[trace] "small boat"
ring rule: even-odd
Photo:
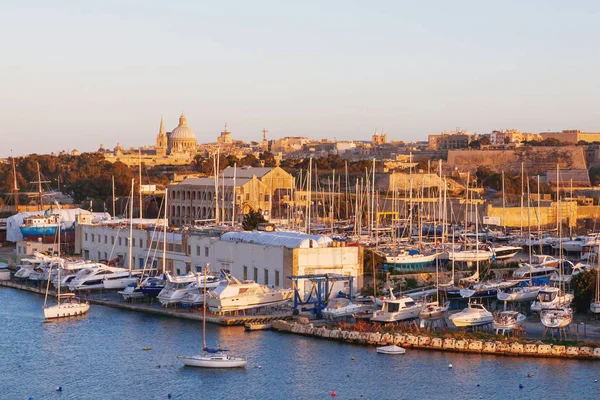
[[[268,330],[272,329],[272,324],[270,323],[263,323],[257,322],[255,323],[246,323],[245,326],[245,330],[248,331],[264,330]]]
[[[372,322],[387,323],[391,323],[416,319],[423,308],[423,304],[415,302],[416,301],[406,295],[399,298],[395,298],[392,291],[390,291],[390,298],[383,300],[382,310],[374,311],[373,316],[371,319]]]
[[[533,302],[531,306],[531,310],[535,312],[539,312],[545,309],[558,309],[570,305],[574,298],[574,295],[570,293],[564,293],[560,288],[554,287],[548,287],[544,289],[539,291],[536,301]]]
[[[445,303],[441,305],[437,302],[427,303],[424,307],[419,314],[420,319],[425,320],[433,320],[438,319],[444,317],[449,308],[449,302],[445,302]]]
[[[505,291],[497,291],[497,296],[498,300],[505,301],[532,301],[536,299],[538,295],[539,291],[545,288],[545,286],[517,286],[509,289]]]
[[[377,353],[384,354],[396,355],[405,354],[406,350],[403,348],[395,345],[391,345],[389,346],[377,347]]]
[[[203,307],[202,332],[202,338],[203,344],[201,354],[190,356],[176,356],[187,366],[209,368],[236,368],[245,367],[247,363],[247,358],[232,356],[226,353],[226,350],[218,349],[217,350],[209,349],[206,344],[206,312],[207,306]],[[207,275],[208,265],[204,269],[203,284],[204,304],[206,304],[207,283],[208,277]]]
[[[496,331],[500,330],[507,331],[512,330],[523,325],[526,319],[526,316],[516,311],[502,311],[494,315],[493,327]]]

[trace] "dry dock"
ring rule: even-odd
[[[81,298],[85,299],[91,304],[100,305],[132,311],[183,319],[202,321],[203,316],[201,311],[194,310],[187,308],[166,308],[162,307],[157,303],[127,302],[123,300],[115,293],[98,293],[100,294],[81,295],[77,295]],[[271,314],[241,315],[233,316],[212,314],[206,316],[206,322],[223,326],[233,326],[250,324],[255,323],[269,323],[276,320],[285,320],[293,318],[291,313],[286,313],[280,312]],[[26,285],[11,281],[0,281],[0,286],[13,288],[43,295],[45,294],[45,285],[41,288]],[[55,292],[50,290],[49,295],[55,296]]]

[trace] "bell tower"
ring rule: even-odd
[[[160,125],[159,132],[156,138],[156,155],[159,156],[166,156],[167,152],[167,150],[168,140],[164,130],[164,125],[163,118],[161,115],[161,120]]]

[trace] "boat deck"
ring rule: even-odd
[[[202,321],[203,317],[201,309],[193,308],[163,308],[158,301],[150,302],[128,302],[124,300],[116,292],[104,292],[88,294],[79,293],[78,297],[85,299],[91,304],[93,304],[163,316],[192,320]],[[265,314],[255,314],[249,315],[249,313],[255,311],[248,311],[247,315],[229,315],[225,316],[215,314],[206,316],[206,322],[224,326],[244,326],[247,324],[258,323],[265,324],[277,320],[287,320],[292,318],[292,312],[281,312]],[[12,281],[0,281],[0,287],[3,286],[39,294],[45,294],[46,284],[37,287]],[[48,295],[55,296],[55,292],[51,290]]]

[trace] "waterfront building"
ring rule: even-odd
[[[354,277],[354,291],[363,286],[363,265],[364,253],[362,247],[345,247],[340,243],[332,241],[329,237],[282,231],[270,232],[226,232],[208,229],[200,230],[191,229],[184,231],[168,231],[167,236],[166,269],[170,274],[181,275],[190,272],[199,272],[208,263],[212,271],[228,270],[239,279],[250,279],[262,284],[279,288],[291,288],[292,282],[289,277],[293,275],[318,274],[328,273]],[[87,260],[97,261],[118,258],[118,265],[127,267],[129,227],[126,220],[95,224],[81,224],[78,231],[81,255]],[[136,221],[132,237],[132,252],[134,268],[140,269],[145,265],[162,270],[162,248],[163,233],[162,228],[147,221]],[[312,287],[310,282],[302,282],[299,289],[302,294],[311,292]],[[340,282],[333,290],[347,290],[349,284]]]

